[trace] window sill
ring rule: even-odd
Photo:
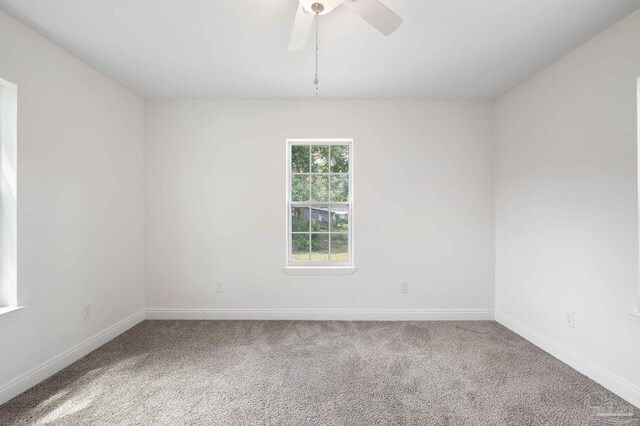
[[[8,307],[0,308],[0,323],[8,321],[14,317],[21,311],[26,307],[24,306],[18,306],[16,307]]]
[[[355,273],[358,267],[352,266],[288,266],[284,268],[284,272],[290,275],[349,275]]]

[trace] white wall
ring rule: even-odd
[[[640,12],[635,12],[496,102],[495,188],[496,216],[496,309],[498,318],[527,330],[553,346],[564,349],[584,365],[588,364],[614,387],[640,405],[640,322],[628,314],[635,306],[638,290],[637,101],[636,81],[640,74]],[[565,311],[576,311],[576,329],[566,327],[563,317]]]
[[[245,101],[149,102],[148,107],[148,307],[154,309],[178,308],[185,309],[475,309],[493,311],[494,251],[492,147],[493,135],[493,107],[491,103],[400,101]],[[347,276],[288,276],[283,271],[285,260],[285,138],[354,137],[355,199],[355,257],[357,273]],[[410,282],[410,294],[399,294],[401,280]],[[225,281],[226,293],[215,293],[215,281]]]
[[[144,260],[145,172],[145,102],[79,61],[4,13],[0,12],[0,77],[18,85],[18,303],[27,308],[0,324],[0,388],[24,373],[145,307]],[[82,304],[93,302],[93,316],[85,321],[82,317]]]

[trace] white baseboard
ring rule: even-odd
[[[493,310],[475,309],[423,309],[419,310],[413,309],[147,309],[146,319],[157,320],[338,320],[347,321],[351,320],[370,321],[418,321],[451,320],[494,320]]]
[[[538,332],[526,326],[510,316],[496,310],[495,315],[495,320],[499,323],[513,331],[532,343],[586,376],[593,380],[637,407],[640,407],[640,389],[596,365],[590,361],[572,352]]]
[[[1,386],[0,387],[0,404],[2,404],[51,376],[99,347],[141,322],[145,319],[145,312],[141,311],[130,316],[86,340],[53,358],[39,365],[13,380]]]

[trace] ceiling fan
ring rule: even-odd
[[[295,51],[304,49],[315,18],[319,16],[328,14],[337,7],[343,5],[351,10],[378,30],[383,34],[388,36],[396,30],[402,23],[402,18],[393,12],[377,0],[299,0],[298,8],[294,22],[287,50],[291,51]]]

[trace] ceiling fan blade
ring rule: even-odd
[[[307,41],[315,16],[305,11],[301,3],[299,3],[288,46],[286,50],[293,51],[303,50],[305,48]]]
[[[346,0],[342,3],[382,33],[387,36],[394,32],[402,23],[403,19],[377,0]]]

